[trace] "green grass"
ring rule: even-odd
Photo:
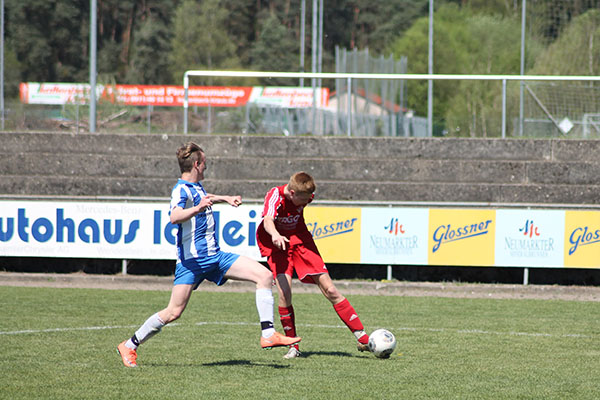
[[[139,349],[138,369],[124,368],[115,350],[117,344],[131,335],[146,318],[166,304],[169,294],[165,292],[0,287],[0,371],[0,399],[199,399],[562,399],[600,399],[600,352],[598,328],[598,302],[425,298],[374,296],[351,296],[351,301],[369,331],[383,326],[395,333],[398,341],[398,351],[387,361],[356,351],[353,336],[341,323],[332,308],[321,295],[296,294],[294,298],[304,357],[290,361],[281,359],[286,349],[261,350],[258,345],[259,331],[253,293],[194,293],[188,308],[176,325],[169,326]]]

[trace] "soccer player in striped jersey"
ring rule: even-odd
[[[320,255],[313,238],[304,221],[303,210],[313,200],[316,187],[313,177],[304,172],[299,172],[292,175],[288,183],[271,189],[267,194],[264,201],[263,220],[257,230],[258,245],[261,253],[266,258],[273,273],[279,292],[279,312],[282,325],[287,336],[296,337],[295,313],[292,303],[292,277],[295,270],[300,281],[317,285],[323,294],[332,304],[334,309],[340,318],[356,337],[358,351],[368,351],[368,336],[358,315],[350,303],[336,288]],[[299,345],[293,344],[284,358],[289,359],[300,356]]]
[[[137,347],[159,332],[165,325],[174,321],[180,317],[189,301],[191,294],[205,279],[221,285],[229,279],[255,282],[256,286],[256,303],[262,331],[260,342],[261,348],[268,348],[291,345],[299,342],[301,338],[285,336],[275,331],[273,324],[274,314],[274,301],[272,293],[272,274],[258,262],[247,257],[221,251],[215,235],[215,221],[211,206],[218,202],[226,202],[236,208],[243,202],[240,196],[221,196],[207,193],[201,183],[206,169],[206,158],[203,150],[194,143],[190,142],[178,149],[177,156],[182,176],[172,190],[170,206],[170,222],[178,225],[177,236],[177,258],[174,283],[170,300],[166,308],[150,316],[131,338],[120,343],[117,348],[125,367],[137,367]]]

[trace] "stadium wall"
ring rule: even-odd
[[[191,139],[203,147],[208,157],[207,179],[203,183],[213,193],[240,193],[247,199],[260,201],[270,187],[284,183],[293,172],[304,169],[316,178],[318,186],[317,200],[333,203],[424,204],[470,207],[521,207],[597,209],[600,188],[595,182],[598,175],[597,141],[504,139],[302,137],[209,135],[24,133],[0,133],[0,197],[11,199],[72,199],[166,199],[179,173],[175,157],[176,147]],[[416,267],[407,266],[393,271],[396,279],[434,280],[520,281],[522,272],[504,268]],[[0,256],[0,270],[114,273],[121,269],[121,261],[23,258]],[[579,283],[597,284],[597,271],[540,271],[531,274],[530,282],[539,274],[540,281]],[[378,278],[386,275],[380,267],[368,269],[352,266],[329,266],[334,277]],[[130,261],[129,273],[169,274],[172,270],[172,261]]]
[[[600,185],[596,182],[600,171],[599,151],[600,142],[591,140],[476,139],[460,138],[375,138],[200,135],[27,133],[0,133],[0,196],[57,196],[168,197],[173,182],[179,175],[175,154],[176,147],[191,139],[204,148],[208,158],[205,186],[214,193],[240,193],[247,199],[261,199],[271,186],[285,182],[293,172],[304,170],[312,174],[318,182],[318,200],[338,201],[533,204],[541,205],[562,204],[577,206],[597,206],[600,200]]]

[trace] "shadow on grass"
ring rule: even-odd
[[[357,355],[346,352],[334,351],[318,351],[306,352],[302,351],[301,353],[301,357],[303,358],[307,358],[313,356],[327,356],[346,357],[356,357]]]
[[[206,367],[215,366],[240,366],[261,367],[269,367],[277,369],[285,368],[289,368],[289,365],[284,365],[272,363],[255,362],[247,360],[229,360],[225,361],[222,361],[202,364],[202,366],[208,366]]]
[[[260,367],[268,367],[276,369],[289,368],[290,364],[282,364],[263,362],[258,362],[247,360],[225,360],[223,361],[219,361],[199,364],[191,363],[182,364],[172,363],[144,363],[144,366],[155,367],[195,367],[202,366],[206,367],[223,366],[237,366]],[[336,351],[312,351],[304,352],[301,353],[301,358],[308,358],[314,356],[324,356],[347,357],[352,357],[352,358],[364,356],[365,355]],[[286,360],[280,360],[283,362]]]
[[[289,368],[289,365],[285,365],[270,363],[255,362],[247,360],[225,360],[227,361],[222,361],[207,363],[200,363],[202,364],[194,363],[173,363],[169,362],[163,363],[144,363],[143,366],[146,367],[197,367],[204,366],[202,367],[223,366],[238,366],[261,367],[269,367],[278,369],[283,368]]]

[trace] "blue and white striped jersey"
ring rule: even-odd
[[[217,241],[215,233],[215,220],[213,214],[212,208],[208,207],[205,211],[178,225],[177,238],[177,262],[179,263],[192,258],[203,258],[214,255],[220,250]],[[201,183],[193,183],[180,179],[172,190],[169,214],[177,206],[185,209],[190,207],[197,206],[207,194]]]

